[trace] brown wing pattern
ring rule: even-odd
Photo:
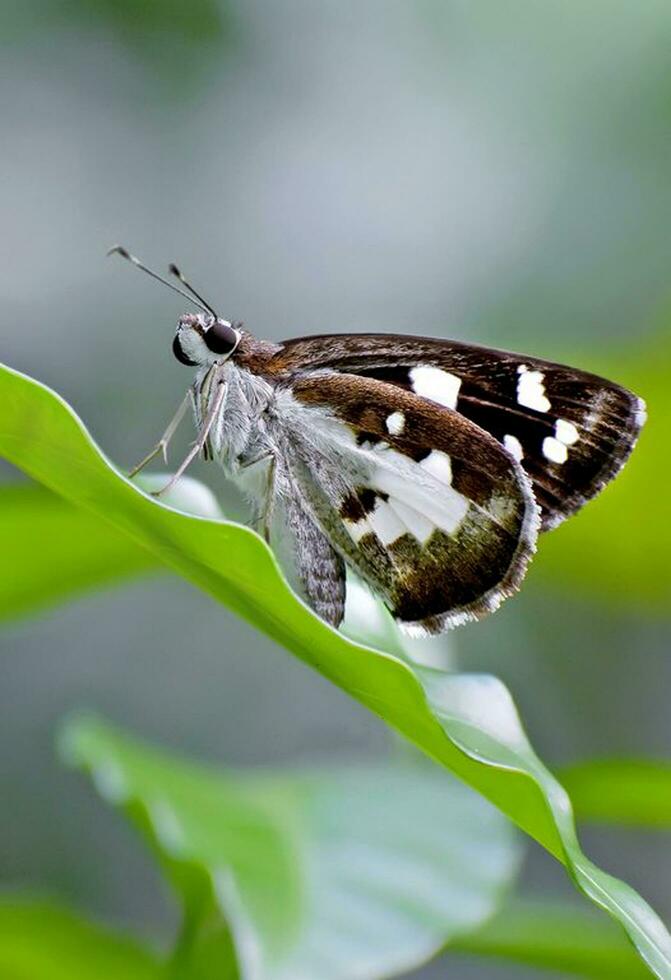
[[[596,375],[540,359],[452,341],[379,334],[360,334],[307,337],[286,341],[270,361],[272,373],[290,376],[325,368],[380,381],[442,403],[466,417],[505,446],[522,465],[530,479],[542,514],[542,530],[555,526],[596,495],[617,474],[630,455],[646,416],[644,402],[628,390]]]
[[[534,550],[538,524],[537,509],[526,474],[490,435],[453,411],[375,379],[329,372],[293,377],[290,395],[307,411],[295,436],[294,474],[319,523],[338,552],[384,600],[402,627],[414,633],[437,632],[466,620],[481,617],[496,608],[502,599],[517,589]],[[332,441],[323,453],[320,426]]]

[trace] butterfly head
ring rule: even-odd
[[[238,347],[242,335],[240,323],[232,323],[221,318],[202,314],[185,314],[179,319],[172,347],[173,353],[180,362],[189,366],[200,366],[208,364],[222,363],[230,358]]]
[[[107,255],[118,254],[154,279],[176,292],[200,308],[204,312],[197,314],[185,314],[179,319],[172,347],[175,357],[182,363],[189,366],[200,366],[225,362],[233,355],[239,344],[242,337],[241,323],[232,323],[217,316],[215,310],[190,284],[176,265],[172,262],[169,267],[170,274],[176,278],[184,288],[179,287],[148,267],[122,245],[116,245],[109,250]]]

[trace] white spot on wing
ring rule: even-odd
[[[385,423],[388,432],[392,435],[399,435],[403,432],[405,425],[405,417],[403,413],[399,411],[396,411],[388,416]]]
[[[419,463],[421,467],[443,483],[451,484],[452,480],[452,474],[451,461],[449,455],[439,450],[434,450]]]
[[[395,498],[390,497],[388,502],[390,506],[398,516],[408,530],[416,539],[420,544],[424,544],[428,540],[435,529],[435,525],[418,511]]]
[[[503,440],[504,446],[513,457],[515,459],[520,463],[524,455],[522,446],[518,438],[510,434],[505,434]]]
[[[572,445],[579,440],[579,432],[575,425],[571,422],[560,418],[555,422],[555,435],[558,440],[566,446]]]
[[[443,485],[440,495],[431,487],[423,486],[418,482],[414,482],[380,466],[375,472],[373,479],[374,486],[396,500],[400,500],[418,512],[448,534],[453,534],[461,524],[470,506],[469,500],[449,486]]]
[[[431,366],[419,366],[411,369],[409,375],[413,391],[417,394],[452,409],[456,408],[458,396],[461,385],[461,379],[450,373]]]
[[[542,449],[544,456],[550,461],[554,463],[561,464],[565,462],[568,456],[568,450],[565,444],[554,437],[549,436],[543,440]]]
[[[374,531],[381,542],[385,546],[392,543],[408,531],[404,524],[388,503],[378,498],[374,509],[369,516],[369,521]]]
[[[529,371],[526,365],[520,365],[518,369],[517,400],[520,405],[545,413],[551,410],[551,404],[545,393],[544,382],[544,374],[539,371]]]
[[[358,543],[365,534],[373,531],[366,516],[358,521],[353,521],[345,518],[343,522],[350,536],[355,543]]]

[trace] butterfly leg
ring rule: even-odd
[[[190,399],[188,392],[160,439],[149,453],[128,473],[128,477],[132,478],[143,469],[154,459],[161,453],[164,460],[167,464],[167,450],[169,443],[182,420],[189,405]]]
[[[196,440],[191,449],[169,482],[160,490],[152,492],[152,496],[161,496],[175,485],[191,463],[203,449],[210,431],[220,412],[224,399],[226,391],[224,383],[222,379],[218,384],[218,389]]]
[[[294,539],[296,570],[309,604],[316,614],[332,626],[338,628],[344,616],[346,584],[345,564],[302,503],[299,493],[292,493],[284,501],[287,520]]]

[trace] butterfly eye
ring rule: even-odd
[[[172,344],[172,350],[174,355],[178,361],[187,366],[197,366],[197,362],[189,358],[184,352],[181,345],[179,334],[176,334]]]
[[[221,355],[230,354],[238,344],[239,336],[235,329],[226,321],[216,320],[209,329],[206,330],[203,336],[206,345],[212,353]]]

